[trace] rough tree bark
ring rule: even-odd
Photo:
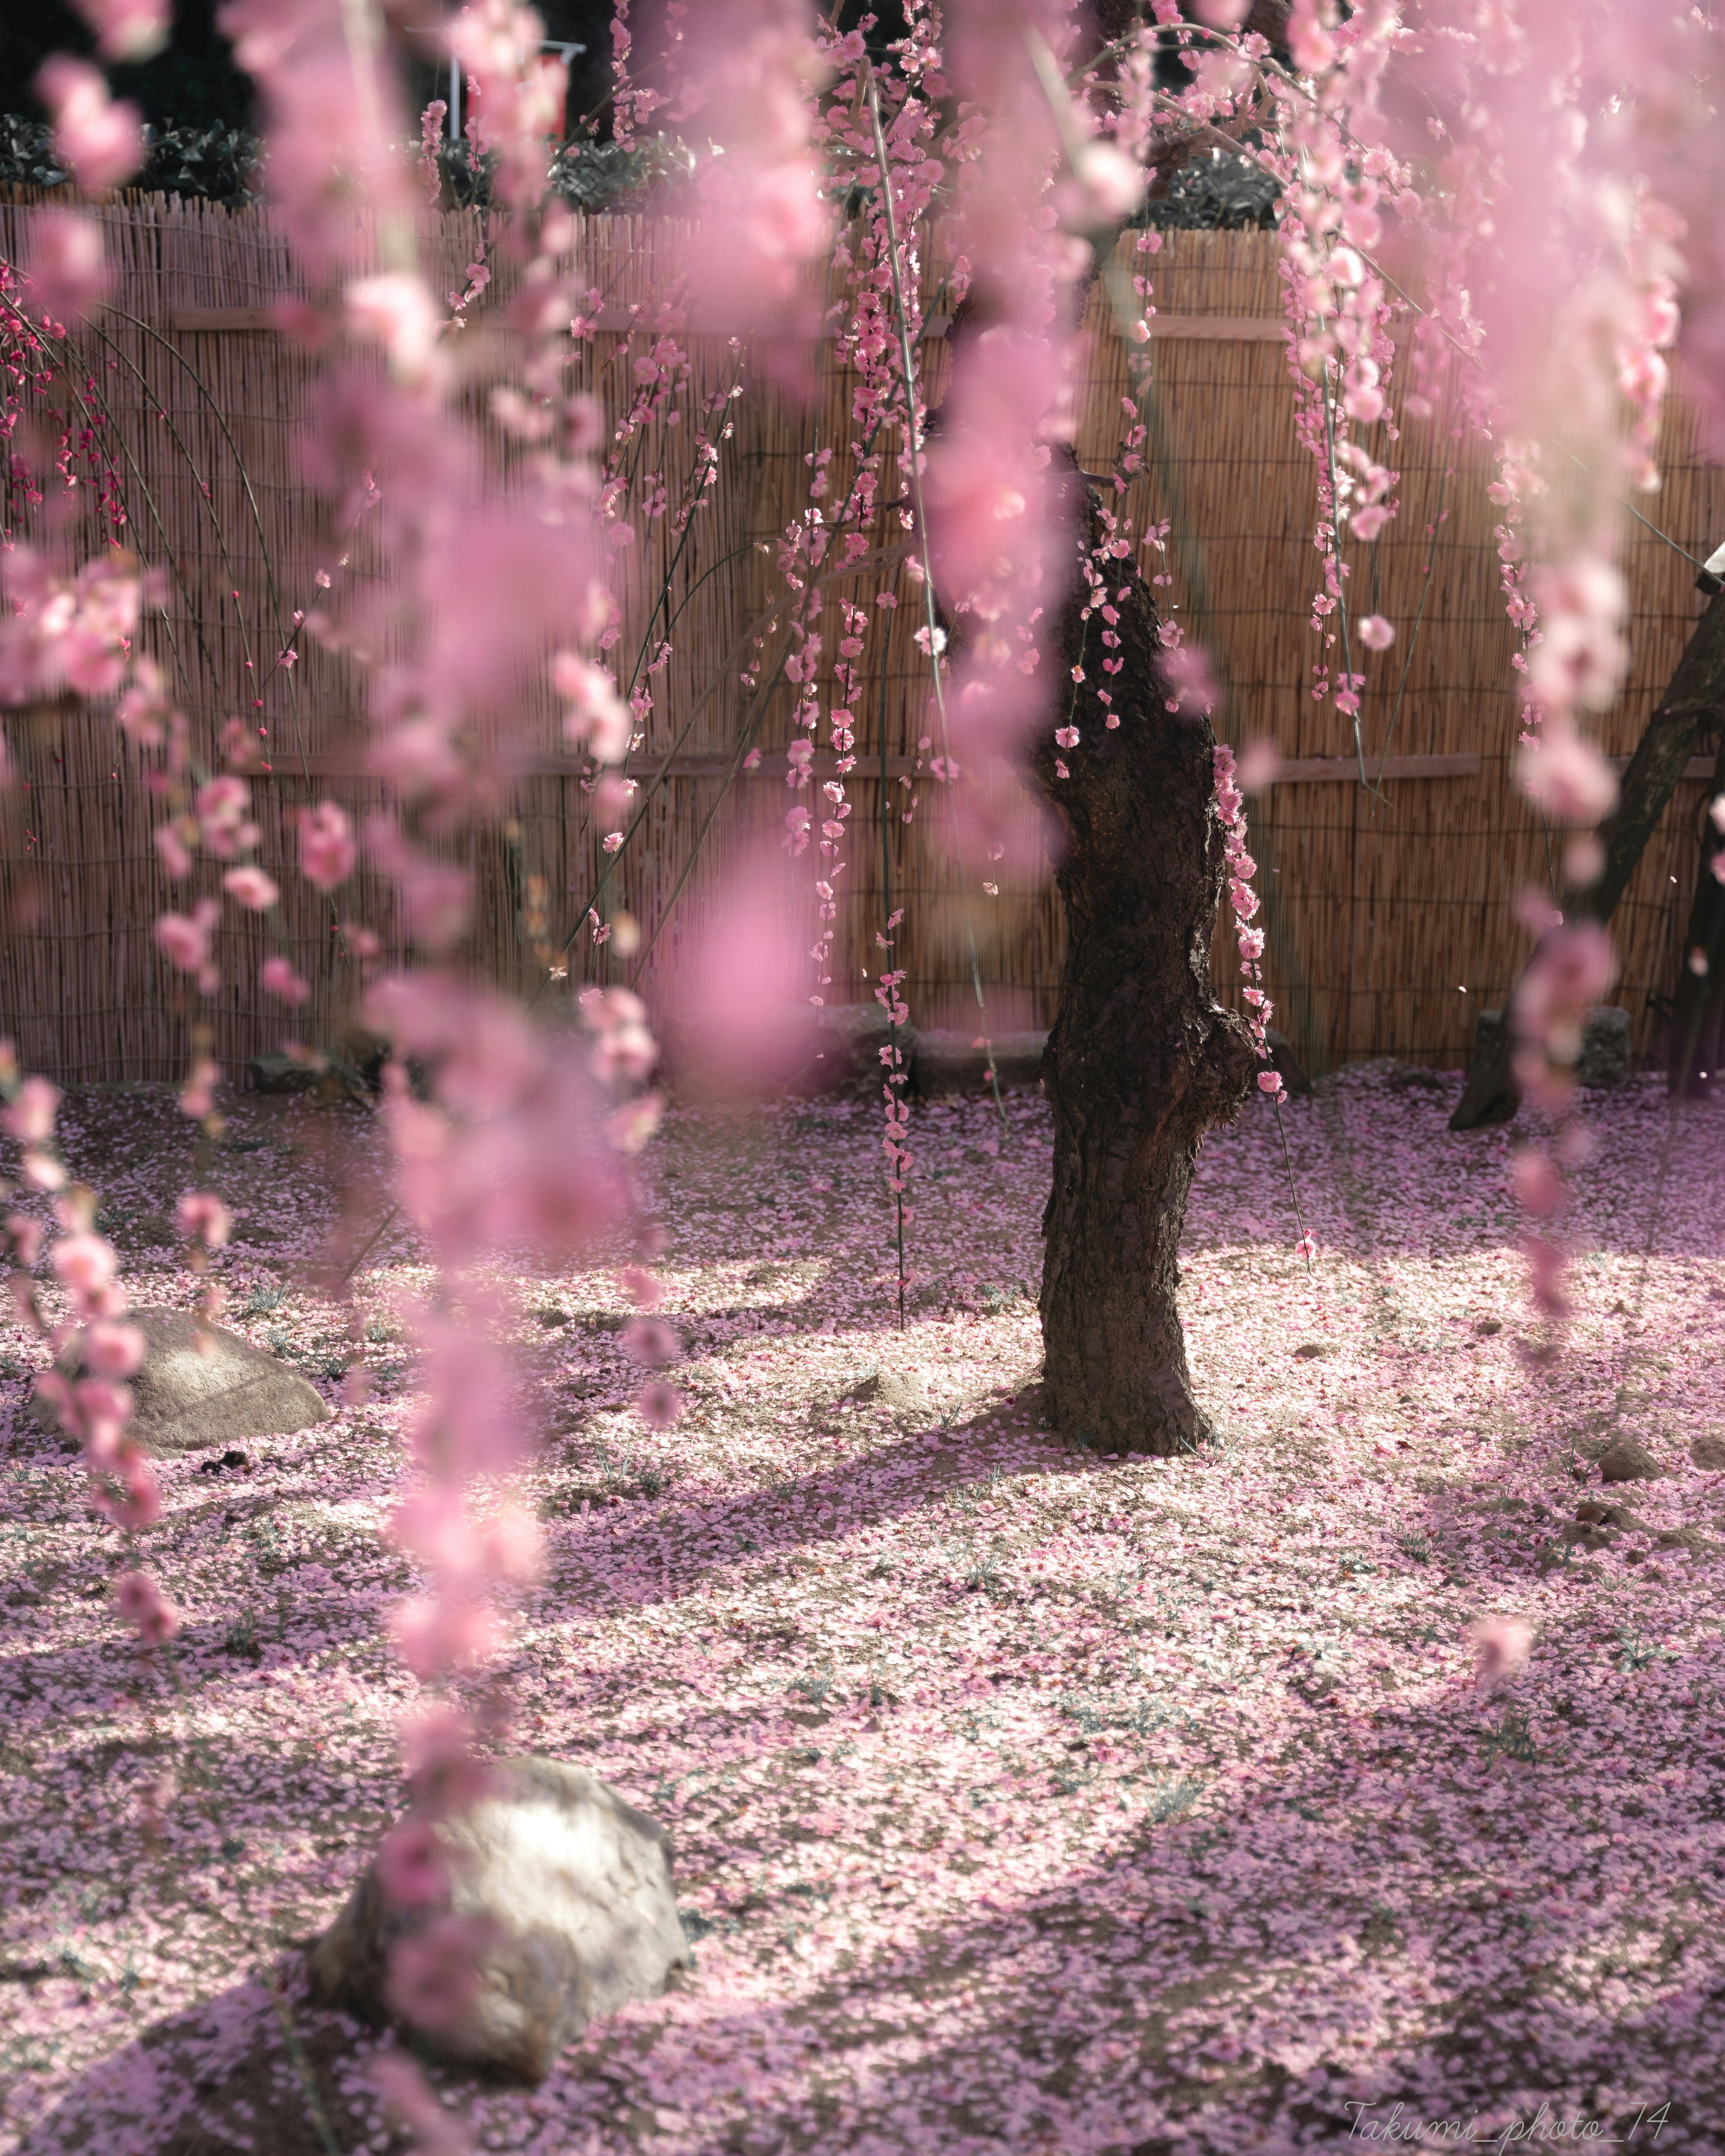
[[[1725,1074],[1719,1069],[1722,1050],[1725,1050],[1725,888],[1716,869],[1725,866],[1725,839],[1708,819],[1703,819],[1701,860],[1673,1004],[1669,1090],[1704,1098],[1725,1090]],[[1722,730],[1709,800],[1725,792],[1725,727]]]
[[[1083,586],[1063,604],[1044,655],[1068,709],[1044,726],[1024,754],[1024,777],[1050,808],[1062,840],[1057,876],[1069,937],[1059,1010],[1045,1056],[1042,1081],[1054,1114],[1055,1148],[1041,1297],[1046,1409],[1057,1428],[1106,1452],[1181,1453],[1199,1445],[1209,1428],[1192,1391],[1177,1302],[1178,1248],[1196,1151],[1206,1131],[1237,1114],[1256,1062],[1245,1024],[1213,1000],[1209,954],[1224,877],[1223,830],[1214,805],[1213,734],[1207,719],[1168,712],[1154,599],[1134,564],[1110,563],[1108,579],[1122,670],[1106,676],[1100,616],[1082,622]],[[1063,509],[1076,544],[1093,549],[1101,538],[1094,493],[1069,457],[1063,471]],[[1081,744],[1063,752],[1051,738],[1057,722],[1077,726]],[[1108,731],[1096,688],[1111,688],[1122,725]]]
[[[1584,916],[1609,921],[1703,731],[1714,732],[1725,723],[1725,596],[1715,596],[1694,629],[1663,697],[1654,711],[1621,783],[1618,807],[1599,829],[1607,861],[1599,880],[1588,890],[1564,893],[1561,904],[1566,920]],[[1460,1131],[1512,1120],[1521,1098],[1512,1074],[1512,1029],[1507,1024],[1474,1055],[1463,1096],[1450,1119],[1450,1128]]]

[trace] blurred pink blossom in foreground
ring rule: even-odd
[[[1469,1634],[1475,1654],[1475,1680],[1477,1688],[1486,1691],[1517,1672],[1527,1661],[1535,1639],[1532,1627],[1522,1619],[1494,1616],[1477,1622]]]

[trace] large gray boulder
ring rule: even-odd
[[[331,1411],[313,1386],[285,1363],[227,1329],[198,1321],[188,1312],[158,1308],[129,1311],[124,1322],[142,1331],[147,1345],[144,1363],[129,1382],[136,1404],[130,1432],[151,1455],[163,1456],[299,1431],[329,1419]],[[59,1371],[74,1380],[85,1375],[81,1330],[67,1342],[55,1363]],[[32,1405],[38,1425],[53,1430],[60,1427],[54,1409],[38,1395]]]
[[[452,1861],[449,1903],[417,1911],[391,1907],[371,1864],[343,1909],[311,1951],[308,1974],[316,1996],[375,2024],[389,2020],[389,1957],[396,1943],[451,1917],[475,1921],[481,1941],[476,1993],[455,2020],[434,2031],[434,2041],[448,2057],[539,2082],[590,2019],[662,1993],[672,1969],[687,1964],[690,1952],[674,1901],[670,1842],[662,1829],[589,1772],[544,1757],[525,1757],[493,1766],[491,1790],[470,1810],[439,1823],[436,1831]]]
[[[917,1034],[912,1063],[912,1084],[917,1094],[926,1098],[988,1090],[988,1051],[976,1045],[977,1034],[928,1029]],[[992,1039],[996,1074],[1002,1088],[1035,1086],[1039,1082],[1048,1034],[1041,1030],[1004,1033]]]

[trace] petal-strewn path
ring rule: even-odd
[[[1033,1099],[919,1111],[909,1321],[901,1332],[874,1116],[833,1106],[673,1119],[647,1158],[689,1411],[662,1434],[640,1424],[609,1270],[517,1281],[525,1370],[549,1430],[535,1483],[549,1569],[520,1605],[506,1667],[517,1743],[591,1764],[670,1827],[696,1966],[678,1990],[588,2032],[541,2091],[459,2091],[484,2148],[565,2152],[1240,2151],[1496,2138],[1509,2127],[1698,2152],[1723,2146],[1725,1480],[1691,1457],[1725,1458],[1725,1109],[1669,1110],[1651,1081],[1586,1107],[1599,1151],[1577,1179],[1572,1322],[1558,1342],[1528,1325],[1502,1133],[1453,1139],[1443,1125],[1459,1081],[1376,1068],[1285,1112],[1315,1269],[1297,1260],[1281,1146],[1266,1107],[1206,1147],[1189,1220],[1184,1294],[1194,1368],[1219,1442],[1178,1462],[1099,1460],[1060,1449],[1038,1426],[1034,1291],[1050,1132]],[[417,1269],[389,1249],[361,1276],[378,1396],[223,1471],[171,1464],[153,1560],[187,1618],[172,1669],[140,1665],[106,1599],[118,1543],[88,1517],[78,1463],[21,1415],[34,1348],[10,1336],[0,1685],[0,2149],[286,2153],[319,2148],[301,2095],[313,2080],[341,2149],[388,2147],[362,2085],[365,2036],[296,1998],[290,1945],[326,1921],[399,1794],[394,1725],[417,1690],[393,1660],[385,1621],[408,1573],[378,1545],[413,1375],[388,1311]],[[309,1283],[331,1187],[371,1203],[374,1139],[352,1111],[235,1102],[231,1190],[249,1209],[225,1269],[239,1326],[335,1389],[346,1318]],[[172,1102],[83,1094],[67,1103],[69,1155],[100,1182],[140,1301],[190,1299],[152,1227],[173,1194]],[[1670,1472],[1623,1490],[1629,1527],[1560,1541],[1617,1433],[1636,1435]],[[1495,1614],[1532,1625],[1532,1661],[1495,1693],[1475,1688],[1469,1627]]]

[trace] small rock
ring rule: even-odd
[[[1710,1558],[1719,1552],[1720,1545],[1702,1534],[1698,1529],[1688,1527],[1661,1532],[1655,1538],[1655,1544],[1658,1548],[1684,1551],[1695,1559]]]
[[[323,1082],[327,1072],[321,1061],[310,1061],[279,1051],[266,1051],[250,1059],[247,1070],[253,1089],[259,1093],[275,1096],[303,1094],[314,1091]]]
[[[197,1322],[190,1312],[147,1307],[127,1312],[126,1322],[143,1332],[147,1344],[144,1363],[129,1382],[136,1404],[130,1430],[146,1451],[161,1457],[249,1439],[292,1434],[329,1419],[330,1411],[311,1384],[283,1363],[225,1328]],[[61,1373],[74,1379],[85,1375],[82,1331],[68,1341],[55,1364]],[[54,1431],[60,1428],[55,1411],[37,1394],[31,1412],[39,1427]]]
[[[1562,1530],[1556,1539],[1562,1545],[1593,1551],[1613,1547],[1618,1538],[1617,1530],[1604,1522],[1571,1523]]]
[[[1492,1337],[1501,1333],[1503,1328],[1502,1320],[1493,1317],[1488,1317],[1480,1321],[1475,1327],[1476,1336],[1481,1338]]]
[[[218,1457],[203,1461],[196,1471],[199,1476],[213,1476],[224,1471],[242,1470],[249,1466],[249,1461],[247,1455],[242,1450],[230,1446]]]
[[[862,1376],[850,1387],[847,1396],[860,1404],[878,1405],[906,1414],[925,1414],[932,1412],[932,1401],[919,1382],[900,1369],[876,1368]]]
[[[1296,1359],[1313,1360],[1329,1356],[1336,1351],[1331,1344],[1316,1341],[1307,1341],[1297,1346],[1293,1352]]]
[[[1704,1471],[1715,1471],[1725,1470],[1725,1438],[1715,1434],[1703,1433],[1692,1440],[1691,1455],[1693,1465]]]
[[[1599,1463],[1602,1481],[1612,1484],[1634,1481],[1661,1479],[1664,1471],[1637,1439],[1625,1434],[1614,1440],[1599,1457]]]
[[[453,2027],[439,2032],[438,2046],[450,2057],[540,2082],[591,2018],[662,1994],[671,1970],[687,1964],[690,1952],[673,1897],[670,1843],[662,1828],[584,1769],[540,1756],[494,1766],[492,1790],[470,1810],[443,1822],[436,1830],[453,1859],[449,1914],[479,1922],[490,1941],[481,1951],[476,1996]],[[341,1913],[311,1949],[308,1969],[314,1992],[325,2002],[377,2024],[392,2018],[387,1996],[389,1956],[397,1942],[437,1922],[440,1912],[388,1907],[373,1866],[368,1866]]]

